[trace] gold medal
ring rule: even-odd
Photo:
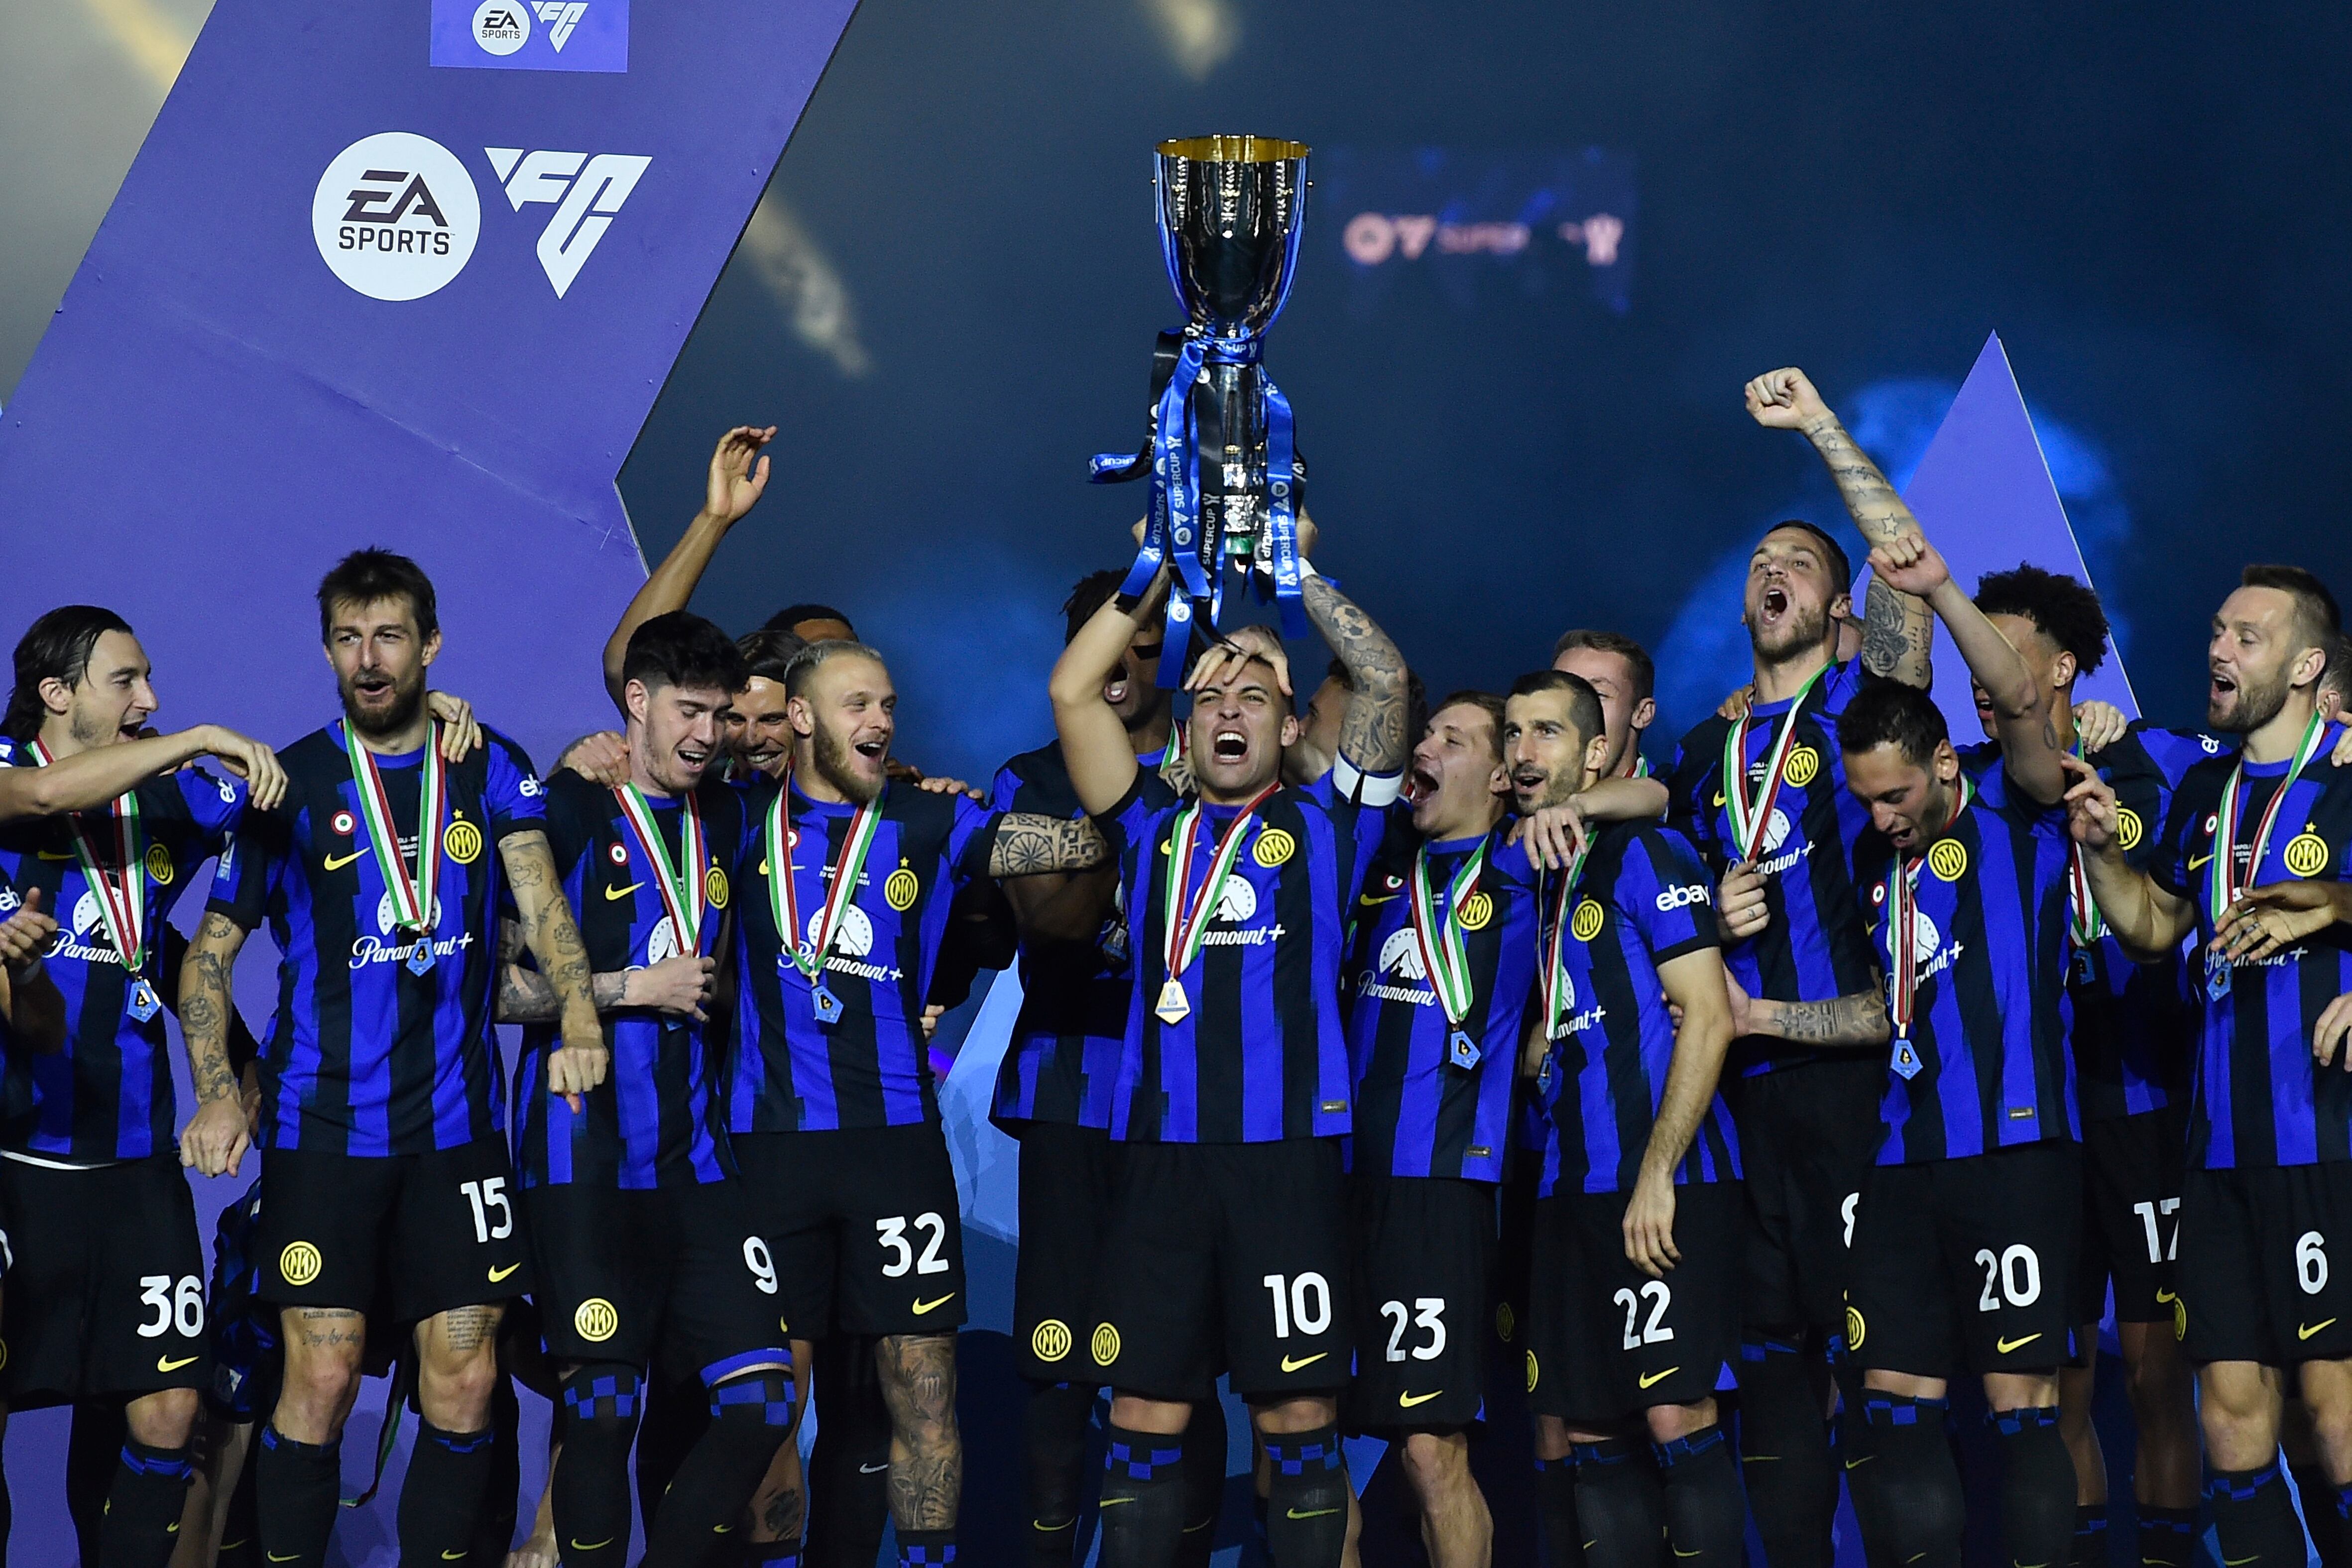
[[[1155,1011],[1163,1021],[1171,1025],[1181,1023],[1190,1013],[1190,1004],[1181,980],[1171,977],[1164,983]]]

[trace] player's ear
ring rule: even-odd
[[[1645,731],[1655,719],[1656,706],[1654,697],[1644,697],[1634,707],[1630,716],[1629,728],[1637,731]]]
[[[1832,622],[1842,622],[1853,619],[1853,603],[1851,591],[1841,591],[1832,600],[1829,608],[1829,616]]]
[[[1597,777],[1603,774],[1607,762],[1608,739],[1604,731],[1593,736],[1587,743],[1584,753],[1583,766],[1587,774]]]
[[[623,696],[625,710],[631,719],[641,724],[646,723],[649,707],[649,692],[642,679],[632,678],[625,683]]]
[[[1303,725],[1296,716],[1286,714],[1283,719],[1279,737],[1281,747],[1286,750],[1297,743],[1304,732]]]
[[[72,686],[59,677],[51,676],[41,679],[37,690],[44,706],[51,715],[63,716],[70,710],[72,698]]]
[[[2051,685],[2053,690],[2064,689],[2072,685],[2078,674],[2078,665],[2074,654],[2070,651],[2061,651],[2053,664]]]
[[[1949,784],[1957,780],[1961,770],[1955,749],[1948,738],[1938,742],[1936,751],[1931,759],[1931,773],[1939,782]]]
[[[804,737],[814,735],[814,710],[804,696],[794,696],[788,699],[786,714],[787,721],[795,735]]]
[[[424,638],[421,644],[421,664],[428,667],[434,663],[442,648],[442,633],[437,627]]]

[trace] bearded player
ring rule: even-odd
[[[1140,602],[1106,601],[1065,650],[1049,688],[1074,791],[1118,850],[1133,957],[1129,1019],[1110,1124],[1124,1166],[1101,1270],[1101,1314],[1087,1342],[1097,1376],[1115,1387],[1101,1511],[1105,1563],[1168,1563],[1184,1522],[1180,1437],[1223,1370],[1247,1404],[1268,1464],[1267,1543],[1282,1568],[1339,1563],[1351,1504],[1339,1450],[1339,1392],[1346,1384],[1351,1338],[1345,1186],[1338,1141],[1353,1122],[1339,989],[1346,927],[1405,761],[1405,668],[1394,645],[1363,612],[1302,561],[1305,611],[1349,671],[1351,692],[1330,772],[1306,789],[1282,785],[1283,749],[1298,737],[1280,672],[1250,649],[1214,648],[1193,667],[1188,738],[1198,801],[1154,808],[1126,727],[1104,696],[1105,684],[1165,594],[1164,570]]]
[[[1387,835],[1365,880],[1342,989],[1355,1109],[1349,1178],[1351,1231],[1357,1253],[1357,1375],[1349,1393],[1350,1424],[1398,1444],[1434,1568],[1483,1568],[1492,1555],[1492,1516],[1470,1469],[1469,1428],[1483,1408],[1489,1278],[1496,1249],[1496,1186],[1503,1174],[1523,1009],[1534,973],[1535,887],[1527,857],[1507,841],[1502,699],[1465,690],[1439,702],[1411,757],[1412,804],[1391,806]]]
[[[1836,658],[1852,573],[1842,547],[1813,525],[1791,521],[1767,531],[1751,557],[1742,611],[1754,653],[1753,706],[1740,718],[1712,717],[1685,737],[1670,775],[1670,821],[1694,840],[1720,880],[1717,904],[1727,971],[1748,995],[1768,1003],[1735,1048],[1724,1093],[1738,1124],[1749,1222],[1743,1310],[1741,1449],[1753,1513],[1770,1568],[1828,1568],[1840,1468],[1826,1437],[1826,1370],[1844,1322],[1845,1211],[1876,1146],[1884,1071],[1870,1025],[1883,1008],[1867,932],[1853,897],[1848,861],[1869,816],[1844,790],[1837,715],[1873,679],[1927,685],[1931,630],[1925,608],[1878,581],[1868,593],[1862,653],[1851,663]],[[1917,527],[1892,486],[1853,442],[1801,371],[1789,368],[1748,383],[1748,410],[1767,428],[1801,431],[1830,468],[1856,526],[1874,547],[1908,549]],[[1860,1462],[1859,1399],[1847,1372],[1847,1459]]]
[[[2131,866],[2116,793],[2079,764],[2069,799],[2097,906],[2114,935],[2136,958],[2158,959],[2193,933],[2201,943],[2204,1002],[2179,1220],[2178,1281],[2183,1351],[2197,1366],[2210,1501],[2224,1562],[2273,1568],[2306,1560],[2306,1546],[2279,1469],[2283,1392],[2296,1386],[2309,1409],[2332,1499],[2304,1498],[2305,1510],[2352,1500],[2352,1273],[2340,1266],[2342,1216],[2352,1211],[2352,1075],[2341,1070],[2346,1011],[2336,999],[2352,987],[2347,927],[2352,895],[2344,881],[2352,835],[2352,775],[2328,756],[2340,732],[2318,713],[2317,689],[2342,629],[2334,599],[2314,576],[2294,567],[2250,566],[2214,618],[2209,650],[2208,728],[2242,738],[2242,749],[2200,762],[2180,781],[2151,868]]]
[[[505,1301],[530,1288],[504,1131],[502,1070],[492,1031],[500,898],[510,895],[530,949],[560,1001],[565,1045],[549,1054],[548,1091],[583,1095],[604,1081],[608,1057],[583,947],[556,877],[543,827],[542,790],[525,755],[499,735],[458,764],[445,761],[425,698],[425,674],[442,646],[433,585],[410,559],[374,549],[348,555],[320,583],[321,637],[341,695],[342,717],[287,749],[288,795],[278,810],[245,811],[181,977],[182,1019],[199,1083],[229,1082],[223,1037],[232,964],[248,932],[266,918],[282,954],[280,999],[260,1061],[260,1297],[281,1310],[284,1384],[256,1454],[260,1542],[273,1563],[321,1564],[338,1510],[340,1436],[357,1390],[371,1304],[385,1286],[394,1322],[414,1322],[422,1426],[398,1508],[402,1550],[411,1560],[465,1554],[489,1475],[496,1330]],[[205,1174],[236,1173],[247,1144],[243,1110],[226,1092],[208,1098],[184,1135],[184,1155]]]

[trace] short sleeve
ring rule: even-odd
[[[951,797],[953,810],[945,852],[951,881],[959,887],[987,877],[997,828],[1003,813],[960,792]]]
[[[1119,802],[1108,811],[1095,814],[1094,820],[1114,859],[1121,857],[1130,842],[1140,843],[1148,840],[1152,818],[1157,814],[1145,786],[1145,772],[1139,768],[1136,779]]]
[[[199,839],[215,853],[226,843],[242,813],[247,789],[243,781],[192,766],[173,775]]]
[[[488,752],[484,806],[490,819],[495,841],[518,831],[541,828],[546,818],[545,788],[525,751],[504,737],[491,732],[487,737]]]
[[[2186,779],[2183,788],[2174,794],[2161,831],[2145,867],[2152,881],[2177,896],[2191,896],[2194,888],[2187,872],[2191,843],[2201,831],[2201,818],[2207,810],[2203,791]]]
[[[1017,804],[1024,781],[1010,763],[997,770],[990,793],[988,804],[993,811],[1006,812],[1025,809]]]
[[[1711,881],[1694,847],[1679,834],[1653,830],[1640,832],[1628,842],[1615,881],[1613,894],[1620,914],[1643,934],[1655,964],[1664,964],[1686,953],[1720,946]]]
[[[1709,862],[1721,859],[1715,840],[1714,811],[1704,809],[1704,794],[1709,769],[1720,749],[1694,751],[1691,743],[1698,732],[1695,731],[1678,745],[1664,780],[1669,793],[1667,822],[1671,828],[1688,838]]]
[[[587,791],[597,787],[588,785],[576,775],[566,772],[547,782],[544,797],[545,828],[559,878],[567,877],[595,836],[600,823],[591,819],[596,814],[588,811]]]
[[[207,912],[223,915],[241,929],[250,932],[260,925],[268,913],[272,893],[292,859],[292,823],[283,810],[263,811],[247,807],[222,837],[222,844],[207,904]]]

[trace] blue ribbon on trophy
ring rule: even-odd
[[[1295,276],[1307,186],[1303,144],[1247,136],[1213,136],[1162,142],[1157,150],[1157,220],[1168,276],[1189,320],[1181,330],[1160,333],[1154,374],[1155,404],[1150,435],[1136,454],[1101,454],[1090,460],[1090,480],[1108,484],[1150,476],[1153,487],[1142,542],[1120,593],[1140,595],[1164,564],[1173,568],[1159,685],[1181,685],[1195,619],[1204,613],[1213,629],[1222,618],[1228,563],[1277,605],[1286,638],[1307,633],[1299,589],[1297,521],[1305,481],[1291,403],[1262,369],[1263,334],[1283,308]],[[1202,484],[1202,445],[1210,446],[1210,485]]]

